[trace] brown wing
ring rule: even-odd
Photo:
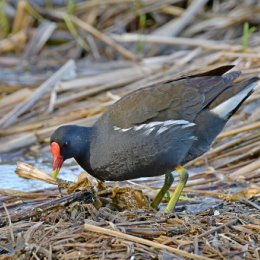
[[[217,76],[211,76],[212,71],[209,72],[210,76],[205,73],[191,76],[153,86],[140,89],[129,94],[121,99],[109,108],[97,122],[99,124],[116,126],[122,128],[128,128],[139,124],[157,121],[175,120],[182,119],[192,122],[200,111],[231,84],[233,77],[220,76],[219,74],[224,72],[231,67],[219,68],[214,70]],[[228,73],[233,74],[234,72]]]

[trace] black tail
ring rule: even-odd
[[[227,89],[214,99],[208,107],[200,112],[196,118],[194,122],[197,127],[194,135],[198,138],[192,145],[192,146],[188,152],[185,159],[182,163],[185,163],[192,160],[206,152],[210,147],[217,135],[221,132],[229,118],[236,112],[245,99],[252,94],[256,87],[259,79],[258,76],[234,85]]]
[[[242,82],[231,87],[227,89],[223,92],[214,100],[210,106],[210,111],[217,115],[221,118],[228,120],[238,109],[245,99],[253,93],[257,85],[259,78],[255,77],[248,80]]]

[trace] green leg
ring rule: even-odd
[[[188,173],[185,168],[182,167],[182,166],[178,166],[175,168],[179,174],[180,178],[179,182],[174,192],[171,196],[171,198],[168,204],[165,209],[165,212],[168,213],[173,212],[174,208],[175,208],[176,204],[178,201],[183,189],[184,189],[186,183],[188,179]]]
[[[174,180],[174,179],[171,173],[167,173],[166,175],[165,173],[165,179],[164,184],[163,186],[157,194],[155,198],[153,200],[151,204],[152,207],[156,209],[157,209],[159,205],[163,199],[167,191],[168,191],[172,184]]]

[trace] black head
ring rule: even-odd
[[[53,172],[52,176],[56,178],[63,163],[66,159],[73,158],[77,158],[88,151],[89,147],[89,138],[90,128],[73,125],[67,125],[57,128],[51,136],[50,141],[51,150],[53,155]]]

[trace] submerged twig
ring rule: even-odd
[[[28,164],[21,162],[17,162],[17,167],[16,172],[20,177],[40,180],[48,183],[58,185],[58,180],[54,178],[42,171]]]

